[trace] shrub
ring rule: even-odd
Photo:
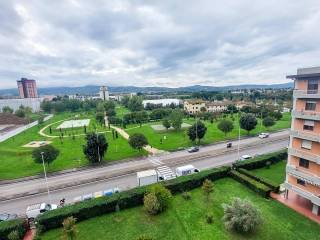
[[[8,239],[11,240],[20,240],[20,236],[18,231],[16,230],[12,231],[8,236]]]
[[[148,214],[153,215],[155,215],[159,213],[160,211],[160,204],[155,194],[153,193],[147,193],[144,197],[144,208]]]
[[[65,219],[62,224],[63,226],[63,238],[67,240],[72,240],[76,239],[77,234],[76,223],[76,218],[75,218],[71,216]]]
[[[205,217],[206,218],[206,222],[209,224],[212,224],[213,222],[213,215],[209,213],[207,213]]]
[[[270,181],[269,180],[259,176],[254,175],[253,173],[245,169],[239,168],[241,169],[238,169],[239,172],[265,185],[272,189],[272,191],[276,192],[280,192],[279,191],[280,186]]]
[[[191,196],[190,192],[184,192],[183,191],[182,196],[185,200],[190,200],[191,198]]]
[[[9,240],[8,235],[9,235],[14,231],[18,232],[20,238],[22,238],[24,235],[26,231],[26,224],[24,220],[22,219],[17,219],[13,220],[0,222],[0,240]]]
[[[235,198],[230,205],[226,204],[223,204],[224,214],[223,219],[225,226],[228,230],[233,230],[240,233],[244,233],[253,232],[262,223],[262,219],[259,210],[254,207],[250,201],[246,200],[242,200],[238,198]]]
[[[266,198],[268,198],[270,194],[271,190],[269,187],[261,183],[260,183],[253,179],[247,176],[236,171],[232,170],[231,172],[230,170],[230,176],[237,181],[244,184],[245,185],[249,188],[256,192],[262,196]]]
[[[211,181],[207,179],[203,182],[202,189],[206,197],[206,200],[209,201],[210,193],[214,192],[213,191],[213,185],[212,181]]]
[[[148,235],[143,234],[141,235],[136,239],[139,240],[154,240],[154,238]]]
[[[165,211],[168,207],[171,201],[172,197],[171,192],[162,185],[158,184],[156,184],[150,187],[149,193],[153,193],[156,198],[159,204],[158,213]]]

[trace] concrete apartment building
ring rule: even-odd
[[[320,88],[320,67],[313,68],[308,68],[298,69],[296,75],[291,75],[286,77],[294,80],[293,102],[292,121],[290,135],[290,141],[288,151],[288,160],[286,170],[286,177],[285,186],[286,190],[285,195],[287,199],[292,192],[293,192],[299,196],[303,201],[308,203],[313,214],[319,215],[320,207]]]
[[[205,112],[222,112],[226,110],[227,110],[228,105],[230,105],[234,104],[239,109],[248,104],[243,102],[220,101],[205,101],[196,99],[194,100],[185,100],[184,103],[184,110],[190,114],[193,114],[200,113],[204,108]]]
[[[20,98],[38,98],[37,88],[36,85],[36,81],[34,80],[29,79],[25,78],[20,78],[22,79],[17,81],[18,89],[19,94]]]

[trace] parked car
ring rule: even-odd
[[[41,214],[46,213],[44,212],[50,211],[56,209],[57,209],[57,205],[53,204],[41,203],[37,204],[35,204],[27,207],[26,214],[28,219],[34,219]]]
[[[269,136],[269,133],[260,133],[258,137],[261,139],[266,138],[270,137]]]
[[[89,194],[83,195],[82,198],[83,201],[89,200],[93,198],[93,194],[91,193]]]
[[[232,146],[232,142],[228,142],[227,144],[227,148],[231,148]]]
[[[240,160],[245,160],[253,158],[249,155],[242,155],[240,158]]]
[[[189,153],[198,152],[199,151],[199,147],[197,146],[193,146],[192,148],[191,146],[188,150]]]
[[[191,174],[200,172],[200,170],[196,168],[192,165],[187,165],[183,166],[176,168],[176,174],[177,176],[181,176],[190,175]]]
[[[16,219],[18,217],[17,214],[13,214],[3,213],[4,214],[0,214],[0,222],[5,221]]]

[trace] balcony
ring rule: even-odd
[[[295,156],[299,158],[303,158],[310,161],[314,162],[318,164],[320,164],[320,156],[312,153],[297,149],[296,149],[289,147],[288,150],[288,154],[291,155]]]
[[[302,139],[309,140],[311,141],[320,143],[320,136],[319,134],[315,134],[310,132],[304,131],[290,130],[290,134],[293,138],[294,137]]]
[[[293,93],[294,98],[303,98],[307,99],[320,98],[320,90],[294,90]]]
[[[286,172],[290,175],[292,176],[303,180],[310,184],[314,185],[319,187],[320,185],[320,177],[312,174],[312,173],[305,171],[296,167],[297,166],[291,165],[287,165],[286,168]]]
[[[313,204],[320,205],[320,197],[315,195],[314,194],[307,191],[301,188],[289,183],[285,182],[284,185],[285,188],[292,191],[296,192],[299,195],[305,198],[310,200]]]
[[[292,114],[293,117],[302,119],[311,120],[320,121],[320,112],[310,111],[298,110],[294,110],[293,109]]]

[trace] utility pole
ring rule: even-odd
[[[240,119],[239,112],[241,111],[238,111],[238,126],[239,124],[238,133],[238,146],[237,150],[238,160],[240,160],[240,133],[241,135],[240,128]]]
[[[45,165],[44,158],[44,152],[41,152],[42,161],[45,178],[45,182],[46,182],[48,197],[50,205],[51,203],[50,191],[49,189],[48,182],[47,178]]]

